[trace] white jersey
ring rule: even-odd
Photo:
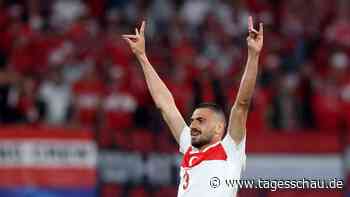
[[[246,137],[244,137],[241,143],[237,145],[228,133],[222,141],[209,146],[202,151],[199,151],[195,148],[191,146],[191,141],[190,128],[186,126],[183,130],[180,137],[180,152],[184,154],[181,166],[180,173],[181,178],[178,190],[178,197],[236,197],[237,187],[233,187],[225,184],[226,180],[240,180],[242,168],[244,170],[246,157],[245,152],[245,145]]]

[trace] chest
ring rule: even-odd
[[[226,186],[225,183],[230,180],[240,180],[241,169],[232,162],[226,161],[212,160],[214,161],[205,161],[198,165],[190,168],[185,168],[181,167],[180,173],[180,177],[179,192],[180,196],[201,196],[205,195],[210,194],[209,196],[225,196],[234,192],[235,188]]]
[[[213,181],[216,185],[218,181],[222,183],[227,179],[239,179],[241,171],[241,167],[240,167],[238,162],[233,162],[233,160],[229,158],[222,146],[220,144],[202,153],[197,153],[189,149],[184,156],[183,159],[180,171],[180,189],[184,191],[190,190],[190,188],[199,188],[204,189],[210,187]]]

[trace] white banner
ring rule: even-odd
[[[56,140],[52,139],[4,139],[0,141],[0,168],[12,167],[33,167],[37,168],[64,167],[95,168],[97,157],[96,145],[93,141],[79,140],[60,139]]]

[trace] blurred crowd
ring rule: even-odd
[[[237,91],[247,56],[246,38],[248,16],[252,14],[256,22],[264,21],[265,31],[264,48],[260,58],[259,78],[251,108],[248,127],[252,134],[268,130],[283,132],[304,132],[311,131],[337,133],[350,128],[350,2],[346,0],[329,1],[321,0],[132,0],[0,0],[0,123],[42,123],[56,125],[87,128],[95,132],[101,147],[120,147],[128,149],[135,146],[144,151],[154,150],[177,151],[166,127],[148,92],[141,69],[127,45],[121,38],[121,34],[132,33],[142,20],[146,19],[146,34],[147,54],[154,67],[170,89],[181,112],[187,118],[198,103],[205,101],[214,101],[229,111]],[[158,146],[151,143],[153,136],[160,138]]]

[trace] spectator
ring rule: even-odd
[[[102,105],[104,118],[102,123],[103,127],[112,131],[118,131],[129,128],[133,127],[133,115],[137,107],[137,101],[135,97],[130,93],[130,91],[126,85],[125,77],[126,73],[120,67],[112,65],[109,69],[109,73],[108,71],[110,81],[106,88],[107,89],[106,94],[102,101]]]
[[[51,15],[52,24],[56,27],[60,29],[62,28],[65,29],[67,28],[75,21],[80,17],[87,14],[87,9],[85,4],[84,4],[79,0],[73,0],[75,1],[67,0],[56,0],[52,6],[52,17]]]
[[[53,68],[49,74],[47,79],[43,82],[41,84],[39,88],[39,99],[44,105],[44,120],[48,123],[56,125],[61,125],[69,120],[69,114],[71,106],[71,96],[70,87],[63,78],[61,68]]]
[[[315,115],[316,127],[321,131],[325,131],[334,133],[340,129],[341,125],[341,113],[339,95],[338,89],[334,81],[329,79],[321,84],[318,88],[316,93],[313,97],[312,107]]]
[[[325,34],[327,41],[339,45],[339,46],[350,47],[350,21],[349,6],[349,2],[345,1],[339,1],[343,3],[338,5],[336,18],[333,22],[326,30]]]
[[[74,111],[73,118],[74,123],[81,126],[86,128],[95,129],[97,125],[98,117],[100,112],[102,100],[103,96],[105,92],[105,86],[102,82],[100,78],[95,65],[91,65],[85,72],[79,80],[73,84],[72,91]]]
[[[10,94],[13,90],[15,86],[16,83],[18,83],[19,77],[15,72],[11,71],[10,71],[8,67],[6,67],[6,58],[4,54],[0,53],[0,122],[3,123],[11,123],[16,121],[18,117],[16,117],[17,115],[14,108],[10,104]]]
[[[37,83],[35,79],[29,76],[25,76],[27,77],[22,78],[19,82],[15,88],[12,88],[9,96],[9,105],[14,109],[16,122],[27,123],[35,123],[39,120],[40,114],[40,108],[39,103],[37,99]]]

